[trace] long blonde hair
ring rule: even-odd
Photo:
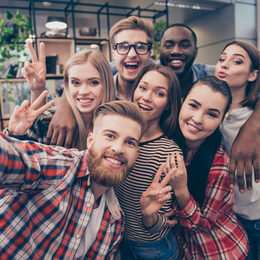
[[[100,75],[101,83],[103,87],[102,95],[101,104],[109,102],[115,99],[115,89],[113,77],[111,69],[109,64],[107,60],[101,52],[97,50],[82,50],[72,56],[67,62],[65,67],[64,82],[64,89],[66,97],[71,107],[77,122],[77,130],[73,139],[73,147],[77,148],[81,150],[86,149],[86,140],[88,133],[87,133],[83,119],[72,98],[69,91],[69,70],[71,67],[89,62],[96,68]],[[90,125],[92,126],[92,121]],[[85,72],[88,73],[88,71]]]

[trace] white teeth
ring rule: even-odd
[[[174,64],[181,64],[183,62],[180,60],[172,60],[171,63]]]
[[[137,63],[125,63],[125,65],[132,66],[137,66],[139,64]]]
[[[79,99],[79,102],[82,103],[90,103],[91,101],[91,99]]]
[[[190,124],[188,124],[189,127],[194,130],[199,131],[200,131],[200,129]]]
[[[144,109],[151,110],[153,109],[149,107],[141,104],[139,104],[139,107]]]
[[[108,157],[105,159],[114,164],[120,165],[123,164],[119,161],[115,159]]]

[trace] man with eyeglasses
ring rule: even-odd
[[[153,37],[153,26],[151,21],[138,17],[132,16],[121,20],[113,25],[110,30],[110,39],[112,50],[112,56],[115,63],[116,68],[118,72],[115,76],[116,92],[117,98],[122,99],[131,100],[131,89],[134,82],[141,68],[149,61],[151,54],[152,45]]]

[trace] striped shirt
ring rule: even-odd
[[[172,204],[173,198],[167,202],[159,212],[160,220],[156,228],[157,232],[152,232],[152,230],[145,228],[142,222],[142,214],[140,206],[140,198],[142,194],[151,184],[157,171],[162,163],[166,162],[166,159],[169,154],[176,151],[180,151],[180,149],[175,142],[169,139],[165,136],[162,136],[156,139],[141,143],[140,143],[138,156],[136,162],[132,171],[125,181],[122,184],[115,188],[116,194],[123,210],[125,214],[125,237],[130,240],[141,242],[147,242],[159,240],[167,234],[170,228],[166,223],[166,219],[164,216],[164,212],[169,212],[172,208]]]
[[[179,209],[176,202],[174,207],[175,213],[180,222],[181,228],[179,231],[179,236],[180,246],[184,251],[184,259],[212,259],[235,260],[243,259],[247,256],[248,248],[247,235],[241,224],[237,219],[235,214],[232,209],[234,197],[234,193],[229,186],[228,157],[221,146],[215,156],[209,173],[207,187],[205,192],[205,196],[202,208],[200,208],[192,196],[188,204],[184,209],[180,210]]]
[[[87,226],[94,207],[94,195],[90,187],[91,183],[87,169],[86,159],[87,155],[86,151],[70,150],[61,147],[47,146],[38,143],[21,141],[8,137],[1,133],[0,140],[0,259],[74,259]],[[111,259],[122,237],[123,225],[122,213],[112,188],[106,192],[106,199],[104,213],[98,233],[84,259]]]

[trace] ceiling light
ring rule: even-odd
[[[216,10],[216,7],[211,5],[202,4],[198,3],[192,3],[188,1],[170,0],[169,0],[167,4],[168,6],[182,8],[192,9],[197,10],[214,11]],[[157,0],[155,3],[155,5],[165,5],[165,0]]]
[[[67,28],[67,23],[66,23],[64,18],[60,17],[48,17],[47,22],[45,25],[47,29],[54,30],[62,30]]]

